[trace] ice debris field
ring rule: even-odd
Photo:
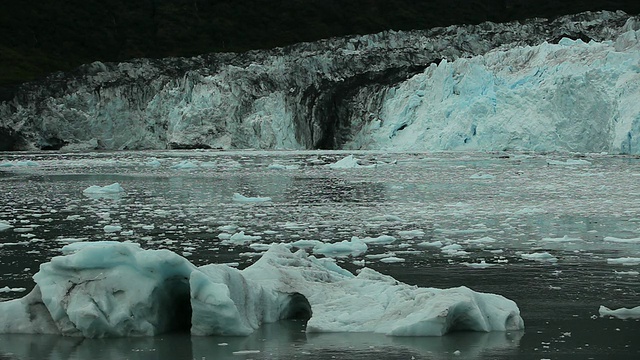
[[[90,337],[152,335],[180,329],[196,335],[248,335],[263,324],[289,318],[308,318],[306,332],[369,332],[402,336],[440,336],[455,330],[500,331],[523,329],[524,323],[516,303],[498,294],[473,291],[464,284],[448,289],[409,285],[383,273],[389,269],[395,274],[443,263],[452,272],[504,271],[534,266],[562,278],[558,266],[593,262],[608,269],[611,279],[637,278],[640,261],[640,204],[640,161],[633,157],[592,154],[578,158],[524,154],[406,154],[315,152],[158,153],[152,157],[126,152],[111,154],[34,155],[32,160],[8,160],[1,163],[0,247],[3,258],[0,294],[0,333],[47,333]],[[614,308],[620,299],[609,298],[592,310],[595,317],[639,318],[637,302]],[[563,290],[564,283],[545,284],[550,291]]]

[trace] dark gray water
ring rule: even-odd
[[[218,262],[245,268],[260,254],[248,245],[225,245],[217,236],[238,231],[261,236],[260,244],[305,240],[342,241],[355,237],[391,235],[399,239],[392,245],[371,245],[364,256],[339,258],[337,263],[354,272],[365,259],[366,266],[417,286],[448,287],[465,285],[473,289],[505,295],[518,303],[527,327],[523,333],[458,333],[439,338],[401,338],[367,334],[305,334],[303,322],[268,324],[249,337],[192,337],[187,334],[171,334],[150,338],[120,339],[81,339],[52,336],[0,335],[0,359],[331,359],[449,359],[563,359],[638,358],[640,321],[598,317],[598,306],[631,307],[640,305],[639,265],[613,265],[606,260],[624,257],[640,258],[640,158],[598,155],[575,159],[558,155],[427,153],[411,154],[354,153],[363,165],[378,165],[351,169],[332,169],[325,166],[349,154],[329,152],[125,152],[84,154],[4,154],[0,159],[0,219],[14,227],[0,232],[0,289],[6,286],[17,291],[0,292],[0,300],[22,297],[34,286],[31,278],[40,264],[59,254],[60,246],[75,241],[114,240],[139,242],[144,248],[167,248],[183,255],[197,265]],[[118,181],[127,192],[121,196],[87,197],[81,191],[92,185],[107,185]],[[248,196],[271,196],[272,202],[245,204],[231,201],[235,192]],[[389,265],[366,256],[392,251],[406,262]],[[438,241],[444,245],[459,244],[460,250],[447,253],[426,244]],[[526,254],[548,252],[554,261],[526,260]],[[472,268],[464,264],[484,262],[497,265],[484,269]],[[424,234],[401,238],[402,231],[419,230]],[[105,225],[121,225],[122,231],[104,232]],[[402,221],[383,221],[380,215],[394,215]]]

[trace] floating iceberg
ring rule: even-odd
[[[319,259],[300,251],[293,253],[283,245],[275,244],[253,265],[241,271],[219,263],[197,267],[182,257],[168,250],[142,250],[138,244],[113,242],[79,242],[62,247],[63,254],[42,265],[34,278],[37,286],[23,298],[0,303],[0,333],[44,333],[91,337],[152,335],[179,330],[189,331],[195,335],[249,335],[262,324],[289,318],[308,318],[307,332],[369,332],[401,336],[440,336],[452,331],[465,330],[488,332],[524,329],[524,325],[516,303],[501,296],[476,292],[464,287],[443,290],[406,285],[366,267],[356,276],[338,266],[329,259]]]

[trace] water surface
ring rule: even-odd
[[[82,154],[36,153],[4,154],[0,159],[0,221],[7,221],[14,227],[0,232],[0,286],[27,290],[0,293],[1,300],[22,297],[34,286],[31,276],[67,242],[102,240],[134,241],[149,249],[166,248],[181,254],[198,266],[214,262],[245,268],[261,254],[248,245],[225,244],[219,237],[240,231],[262,237],[256,243],[291,242],[299,240],[343,241],[353,237],[392,235],[399,239],[391,245],[371,245],[364,256],[336,258],[340,265],[354,272],[363,264],[411,285],[436,287],[464,286],[509,297],[519,304],[526,327],[524,333],[458,333],[439,338],[399,338],[368,334],[305,334],[304,323],[292,321],[266,325],[250,337],[192,337],[187,334],[170,334],[149,338],[121,339],[83,339],[36,335],[0,335],[0,359],[219,359],[223,358],[284,359],[369,359],[373,356],[385,359],[514,359],[538,359],[637,358],[640,353],[637,337],[640,321],[598,317],[598,306],[631,307],[640,305],[639,265],[609,265],[608,259],[640,256],[640,215],[640,161],[637,157],[593,155],[579,157],[504,153],[256,152],[174,151],[170,152],[117,152]],[[108,185],[115,182],[122,184],[125,194],[100,197],[83,195],[83,190],[92,185]],[[325,166],[351,154],[360,159],[363,168],[333,169]],[[387,264],[366,256],[388,252],[405,259],[405,263]],[[232,195],[272,197],[270,202],[246,204],[232,201]],[[426,244],[439,241],[444,246],[458,243],[461,251],[447,253]],[[556,261],[525,260],[526,254],[548,252]],[[496,266],[480,270],[466,265],[483,261]],[[105,232],[105,225],[121,225],[122,231]],[[401,235],[410,230],[422,231],[415,237]]]

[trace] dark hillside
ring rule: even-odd
[[[487,20],[499,22],[532,17],[551,17],[588,10],[623,10],[629,13],[640,13],[640,1],[598,0],[435,0],[428,1],[400,0],[114,0],[97,1],[76,0],[4,0],[0,5],[0,99],[8,97],[14,85],[60,70],[67,70],[95,60],[117,61],[140,57],[190,56],[208,52],[231,51],[266,48],[342,35],[372,33],[390,29],[401,30],[420,29],[464,23],[479,23]]]

